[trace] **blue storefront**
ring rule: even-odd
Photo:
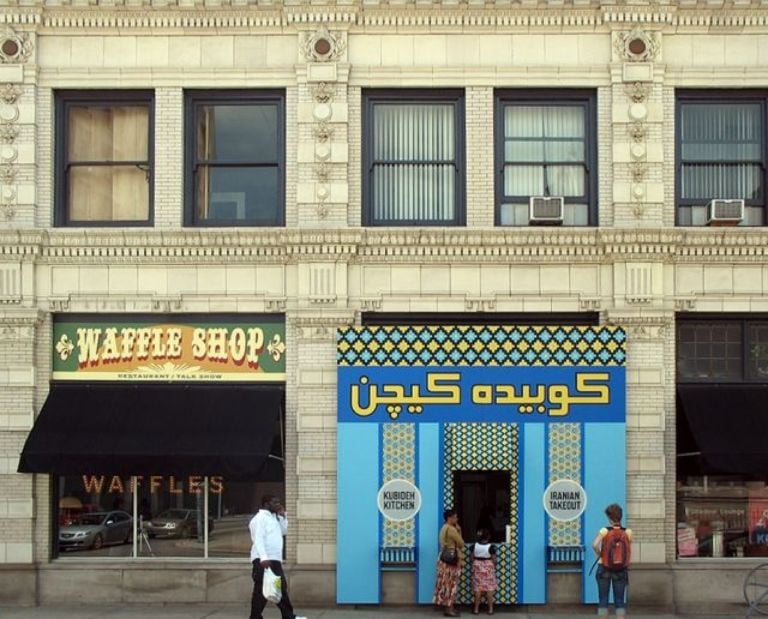
[[[431,604],[443,509],[459,508],[465,540],[472,541],[476,522],[485,519],[495,531],[498,553],[496,602],[502,604],[538,604],[547,602],[547,573],[564,565],[582,575],[583,602],[596,602],[594,579],[588,575],[594,556],[585,549],[605,519],[602,509],[611,502],[626,503],[626,421],[625,333],[621,328],[561,326],[375,326],[346,328],[338,331],[338,540],[344,540],[344,551],[337,556],[337,602],[343,604],[381,603],[383,572],[400,569],[413,573],[416,603]],[[418,487],[422,504],[415,517],[399,521],[383,517],[376,500],[383,483],[403,479]],[[586,505],[580,516],[571,520],[555,520],[547,515],[543,501],[545,489],[556,480],[570,480],[584,488]],[[469,575],[462,580],[458,603],[470,602]]]

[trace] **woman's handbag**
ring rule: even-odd
[[[454,565],[458,564],[458,554],[456,548],[447,546],[442,548],[441,552],[439,557],[440,561],[449,565]]]
[[[281,577],[276,575],[270,568],[266,568],[264,571],[262,592],[265,599],[276,604],[280,602],[282,597],[281,586],[282,584]]]

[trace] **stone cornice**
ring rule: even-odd
[[[768,228],[716,228],[592,229],[562,228],[396,228],[350,228],[337,230],[309,229],[193,230],[80,230],[0,231],[0,262],[148,264],[279,264],[305,262],[489,262],[515,261],[528,263],[649,261],[654,262],[717,262],[764,263],[768,257]]]
[[[333,28],[438,28],[442,31],[463,31],[467,29],[573,29],[616,28],[640,25],[653,29],[735,29],[768,28],[768,3],[764,0],[693,0],[630,2],[611,0],[498,0],[492,5],[480,0],[438,0],[426,6],[419,0],[406,0],[394,4],[386,0],[328,0],[322,4],[304,0],[93,0],[88,7],[75,0],[61,0],[55,4],[46,0],[6,0],[0,14],[3,23],[28,29],[77,33],[90,30],[101,32],[156,31],[190,31],[215,29],[232,33],[268,28],[305,29],[320,24]]]

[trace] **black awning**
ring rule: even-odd
[[[768,385],[678,385],[679,406],[687,420],[691,432],[707,468],[713,472],[746,474],[764,476],[768,468]]]
[[[252,480],[258,478],[272,447],[282,404],[282,389],[277,387],[255,387],[236,385],[170,385],[166,384],[96,385],[54,384],[22,451],[18,472],[70,475],[91,474],[142,475],[220,475],[228,479]]]

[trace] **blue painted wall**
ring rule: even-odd
[[[546,485],[546,426],[539,424],[525,424],[521,426],[522,436],[522,446],[520,460],[522,486],[521,490],[520,521],[521,538],[520,542],[519,563],[517,567],[518,589],[521,593],[521,602],[528,604],[546,603],[546,550],[547,538],[546,521],[542,498]]]
[[[589,571],[593,564],[596,556],[591,547],[592,543],[600,528],[606,526],[608,522],[604,512],[605,507],[612,503],[618,503],[624,510],[626,519],[626,431],[625,424],[607,423],[584,424],[584,487],[587,493],[588,501],[584,516],[584,544],[586,548],[583,576],[583,602],[588,603],[597,603],[596,568],[590,576]]]
[[[338,444],[337,502],[338,506],[337,525],[337,602],[344,604],[380,603],[379,546],[379,514],[377,504],[377,497],[379,486],[379,424],[368,425],[339,423],[337,432]]]
[[[438,535],[442,522],[440,489],[442,485],[441,433],[439,424],[420,424],[418,432],[417,453],[418,460],[416,485],[420,489],[422,497],[422,505],[417,518],[416,538],[418,547],[417,553],[417,602],[424,604],[431,603],[436,576],[436,564],[438,552]]]

